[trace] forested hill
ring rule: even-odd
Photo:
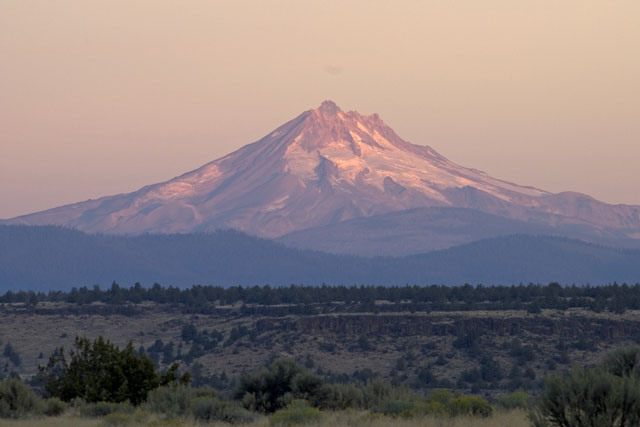
[[[225,285],[344,284],[398,284],[506,284],[555,281],[567,284],[623,282],[634,283],[640,281],[640,251],[612,249],[561,238],[524,236],[513,236],[484,240],[441,251],[401,258],[384,257],[368,258],[341,256],[288,248],[272,241],[253,237],[234,231],[223,231],[207,234],[160,234],[133,236],[94,235],[57,227],[0,226],[0,290],[67,290],[74,286],[109,285],[114,281],[127,285],[137,282],[147,285],[157,283],[185,287],[197,284]]]

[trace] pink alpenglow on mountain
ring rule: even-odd
[[[535,221],[555,226],[572,224],[610,230],[629,238],[640,236],[640,206],[608,205],[585,195],[574,193],[556,194],[495,179],[482,172],[456,165],[427,146],[412,144],[403,140],[375,114],[367,116],[343,111],[331,101],[325,101],[318,109],[306,111],[259,140],[195,170],[165,182],[144,187],[137,191],[64,206],[4,221],[9,224],[63,225],[90,232],[121,233],[161,233],[207,231],[224,228],[233,228],[264,237],[278,237],[295,231],[338,223],[342,221],[416,208],[433,207],[467,208],[521,221]]]

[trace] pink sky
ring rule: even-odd
[[[0,1],[0,219],[68,203],[128,191],[181,174],[258,139],[287,120],[329,98],[345,109],[378,114],[402,137],[414,143],[428,145],[458,163],[486,171],[496,177],[553,191],[577,190],[611,203],[640,204],[640,179],[637,175],[640,146],[640,1],[603,2],[526,0],[410,1],[253,1],[56,1]]]

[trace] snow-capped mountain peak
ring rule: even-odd
[[[535,188],[521,186],[493,178],[482,172],[457,165],[427,146],[412,144],[403,140],[375,114],[366,116],[353,111],[344,112],[333,101],[325,101],[318,108],[306,111],[259,140],[195,170],[165,182],[145,187],[135,192],[74,204],[12,219],[8,223],[59,224],[84,230],[115,233],[178,232],[234,228],[261,236],[274,237],[294,231],[382,213],[429,206],[467,207],[505,216],[526,219],[539,213],[565,217],[569,221],[621,228],[640,228],[639,207],[611,206],[583,197],[555,195]]]

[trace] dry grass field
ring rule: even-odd
[[[321,421],[309,425],[320,427],[339,427],[343,426],[356,427],[505,427],[526,427],[530,426],[523,411],[498,412],[493,416],[486,418],[471,417],[439,418],[428,417],[416,419],[405,419],[373,416],[369,413],[356,411],[342,411],[344,412],[326,413]],[[66,416],[19,420],[0,420],[0,426],[13,427],[105,427],[118,425],[105,419],[84,418],[65,415]],[[205,425],[191,420],[165,420],[154,418],[150,418],[138,423],[134,422],[119,425],[124,425],[134,427],[151,426],[160,427],[193,427]],[[270,425],[268,418],[264,417],[246,427],[266,427]],[[230,424],[220,423],[209,423],[208,426],[227,426]]]

